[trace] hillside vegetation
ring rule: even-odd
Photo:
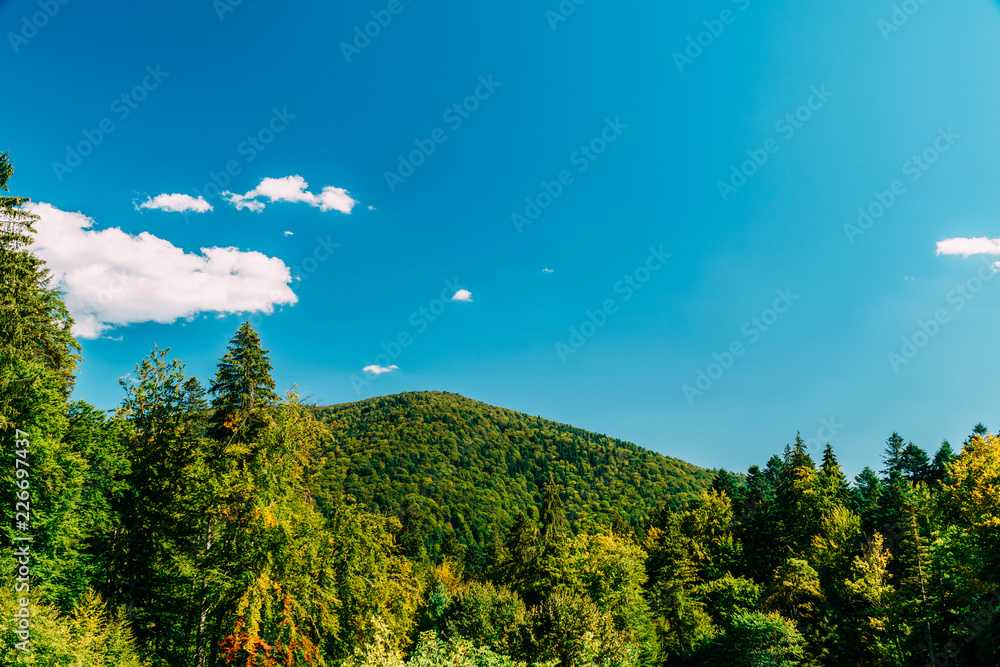
[[[571,523],[644,525],[663,506],[681,507],[709,487],[715,473],[620,440],[443,392],[413,392],[315,409],[316,416],[331,426],[335,444],[328,450],[324,479],[331,503],[350,495],[369,509],[403,517],[421,517],[429,549],[452,536],[461,544],[485,546],[495,533],[504,534],[520,511],[529,515],[541,502],[549,473],[563,491],[566,514]]]

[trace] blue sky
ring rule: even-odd
[[[535,2],[454,7],[413,0],[322,3],[206,0],[161,5],[12,0],[0,4],[4,80],[18,101],[4,105],[2,144],[16,166],[11,192],[33,198],[42,217],[37,248],[58,275],[85,336],[77,396],[112,409],[122,398],[117,381],[157,344],[187,362],[187,371],[207,381],[238,323],[250,316],[271,353],[277,382],[325,405],[409,390],[442,389],[608,434],[702,465],[740,470],[766,459],[796,437],[832,442],[849,474],[879,463],[884,441],[893,430],[933,452],[945,437],[958,445],[977,421],[999,428],[996,349],[1000,280],[993,281],[1000,229],[999,144],[1000,6],[993,0],[813,3],[747,0],[686,3]]]

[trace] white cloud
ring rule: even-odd
[[[147,201],[136,207],[137,210],[142,209],[156,209],[165,211],[182,213],[188,211],[203,213],[214,209],[202,196],[195,198],[189,195],[183,194],[168,194],[164,193],[152,198],[147,197]]]
[[[226,191],[221,194],[239,210],[246,208],[255,212],[263,210],[266,204],[258,198],[267,198],[271,204],[277,201],[300,202],[319,208],[323,211],[336,210],[349,215],[356,203],[345,189],[327,186],[317,195],[307,191],[308,184],[301,176],[295,175],[282,178],[264,178],[257,187],[242,195]]]
[[[283,233],[285,237],[292,236],[293,234],[293,232],[289,231],[284,231]]]
[[[385,373],[389,373],[398,370],[398,366],[394,365],[386,367],[381,366],[377,365],[370,365],[361,369],[365,372],[373,374],[377,376]]]
[[[991,255],[1000,255],[1000,239],[990,239],[986,237],[979,237],[977,238],[954,238],[941,241],[937,243],[937,255],[961,255],[965,257],[982,254]]]
[[[452,297],[452,301],[472,302],[471,293],[469,290],[463,289],[459,289]]]
[[[74,333],[83,338],[96,338],[112,328],[141,322],[171,323],[181,318],[192,318],[202,312],[231,313],[256,312],[272,313],[276,305],[293,304],[299,300],[288,286],[291,281],[289,268],[279,259],[230,247],[202,248],[200,254],[189,253],[147,232],[132,236],[118,228],[90,230],[95,221],[79,212],[66,212],[43,202],[25,207],[40,216],[33,252],[46,261],[75,321]]]
[[[373,211],[377,209],[373,206],[373,205],[369,205],[368,208],[368,210]]]
[[[548,268],[544,268],[542,269],[543,273],[553,273],[553,270]]]

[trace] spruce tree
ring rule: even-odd
[[[885,466],[882,472],[883,479],[888,480],[892,480],[902,475],[902,469],[904,446],[904,440],[898,433],[893,432],[886,442],[886,446],[884,450],[883,459]]]
[[[541,526],[539,538],[540,549],[543,553],[547,551],[553,543],[564,533],[566,521],[564,510],[558,487],[554,480],[553,474],[549,471],[541,513]]]
[[[261,411],[277,402],[271,364],[267,355],[269,351],[263,349],[258,335],[248,322],[244,322],[229,343],[227,353],[220,359],[215,379],[210,388],[214,412],[210,421],[211,434],[225,444],[234,441],[247,442],[253,440],[267,421]]]
[[[938,451],[935,455],[930,468],[930,479],[933,487],[938,487],[943,484],[947,483],[950,477],[948,470],[949,466],[957,457],[948,441],[944,440]]]
[[[912,483],[921,482],[928,483],[930,476],[930,461],[925,451],[911,442],[902,450],[899,464],[900,472],[906,479]]]
[[[735,508],[741,503],[741,490],[736,477],[730,473],[724,468],[720,468],[717,472],[712,484],[711,488],[728,496],[733,502]]]
[[[820,480],[827,493],[829,502],[846,501],[849,494],[849,486],[831,445],[827,443],[824,452],[820,469]]]
[[[0,427],[16,416],[4,409],[9,401],[9,395],[23,389],[25,383],[34,383],[36,372],[27,372],[22,364],[35,361],[58,378],[61,395],[67,399],[70,393],[79,356],[80,346],[71,334],[72,319],[58,291],[50,287],[51,276],[43,261],[28,250],[34,242],[34,224],[39,218],[21,207],[31,199],[22,197],[0,196],[0,283],[4,287],[0,291]],[[0,155],[0,191],[8,192],[8,181],[14,170],[6,152]]]

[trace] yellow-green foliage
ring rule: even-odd
[[[31,592],[30,617],[30,639],[26,653],[15,646],[22,640],[15,633],[13,614],[19,607],[17,598],[26,594],[14,592],[14,582],[5,578],[0,596],[0,665],[31,667],[144,667],[149,664],[140,659],[127,621],[122,610],[110,611],[96,592],[88,590],[69,615],[60,615],[52,605],[36,600],[38,592]]]

